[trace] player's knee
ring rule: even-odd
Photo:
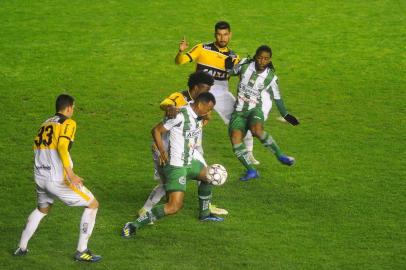
[[[233,145],[240,144],[242,141],[242,135],[241,137],[240,133],[233,132],[231,135],[231,141]]]
[[[258,127],[254,127],[250,129],[253,136],[257,138],[261,138],[260,137],[262,134],[262,129]]]
[[[174,203],[175,202],[168,204],[167,203],[165,211],[167,215],[168,214],[171,215],[171,214],[175,214],[181,210],[183,206],[183,203],[180,202]]]
[[[90,203],[88,206],[88,208],[94,209],[99,208],[99,203],[95,197]]]
[[[49,203],[48,205],[44,206],[46,205],[39,205],[38,208],[39,211],[44,214],[48,214],[51,208],[51,206]]]

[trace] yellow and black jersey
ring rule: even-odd
[[[163,100],[160,104],[160,108],[163,110],[166,110],[166,107],[169,106],[174,106],[178,108],[185,106],[190,102],[193,100],[190,95],[189,92],[190,91],[183,91],[181,92],[177,92],[173,93],[168,97]]]
[[[57,113],[56,115],[48,119],[41,125],[35,138],[33,147],[34,151],[34,173],[36,178],[45,180],[56,181],[63,181],[65,176],[64,167],[73,167],[73,164],[69,154],[69,150],[74,140],[76,129],[76,122],[62,114]]]
[[[212,43],[206,44],[202,43],[195,46],[187,53],[177,58],[177,64],[182,64],[195,61],[197,64],[196,71],[203,71],[208,73],[213,76],[214,80],[224,81],[229,79],[229,75],[225,68],[225,59],[230,55],[234,60],[234,64],[238,63],[240,58],[231,50],[228,47],[224,48],[218,48],[213,41]]]

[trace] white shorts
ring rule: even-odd
[[[45,208],[54,203],[54,198],[57,198],[67,205],[70,206],[87,206],[91,203],[95,196],[84,186],[78,187],[68,182],[64,183],[64,182],[44,180],[40,180],[36,179],[35,181],[36,183],[37,201],[39,208]]]
[[[228,89],[228,85],[224,82],[219,82],[215,81],[215,84],[211,87],[210,91],[214,96],[216,100],[216,104],[214,108],[215,110],[220,116],[226,125],[228,125],[231,118],[231,114],[232,114],[234,110],[235,98],[229,91]]]

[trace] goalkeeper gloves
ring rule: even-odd
[[[293,115],[287,114],[284,117],[284,119],[292,125],[294,126],[299,125],[299,122]]]

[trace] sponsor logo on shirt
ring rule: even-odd
[[[188,139],[199,137],[200,133],[201,133],[201,129],[196,129],[194,130],[186,131],[185,138]]]
[[[43,169],[44,170],[51,170],[51,166],[43,165],[39,166],[35,166],[36,169],[39,170]]]

